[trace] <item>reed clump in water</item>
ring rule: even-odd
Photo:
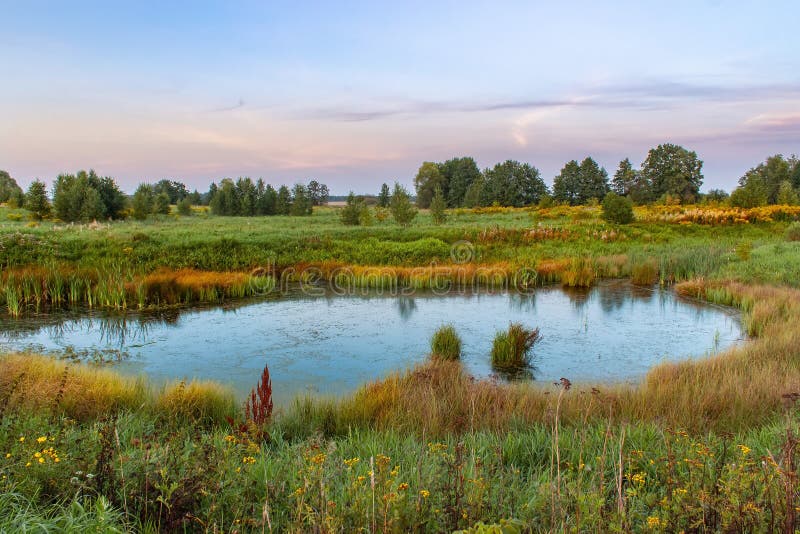
[[[457,331],[453,325],[445,325],[436,330],[431,340],[431,356],[436,359],[449,360],[460,360],[462,343]]]
[[[491,354],[492,366],[497,369],[504,370],[522,369],[530,366],[532,356],[531,352],[535,344],[543,339],[538,328],[529,329],[519,323],[511,323],[506,331],[498,332],[494,339]]]

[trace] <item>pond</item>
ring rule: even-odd
[[[699,357],[727,348],[743,337],[737,314],[732,310],[682,298],[667,290],[636,287],[621,281],[603,282],[588,290],[566,290],[556,287],[537,289],[532,295],[503,292],[436,295],[418,292],[410,296],[382,296],[374,293],[340,296],[316,290],[313,295],[297,292],[275,298],[223,307],[198,308],[159,314],[110,315],[96,312],[49,314],[18,319],[0,318],[0,350],[100,354],[120,358],[112,365],[123,374],[144,374],[157,382],[183,378],[212,379],[231,386],[241,398],[253,387],[265,364],[269,365],[276,402],[286,402],[304,391],[334,396],[352,391],[363,383],[410,367],[426,358],[432,333],[444,323],[453,323],[463,340],[463,363],[478,378],[493,375],[489,355],[494,334],[514,321],[540,329],[544,339],[534,349],[534,366],[527,378],[547,382],[566,377],[573,381],[594,383],[636,381],[660,361]]]

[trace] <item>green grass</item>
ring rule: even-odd
[[[493,368],[503,370],[521,369],[531,366],[532,352],[534,346],[541,338],[538,328],[530,329],[519,323],[512,323],[506,331],[498,331],[493,341],[491,353],[491,361]]]
[[[460,359],[462,342],[454,326],[452,325],[446,325],[437,329],[431,340],[431,353],[432,357],[451,361]]]

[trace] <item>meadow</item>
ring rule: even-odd
[[[449,211],[446,223],[437,226],[424,211],[409,228],[377,220],[371,226],[343,227],[334,208],[320,208],[310,217],[229,218],[206,215],[84,225],[27,222],[20,212],[0,207],[0,304],[10,316],[59,307],[142,309],[223,301],[270,292],[288,280],[359,286],[545,285],[588,286],[601,278],[630,278],[635,284],[669,286],[682,295],[740,309],[748,341],[728,351],[701,359],[657,365],[638,386],[573,384],[566,377],[554,385],[471,379],[459,364],[452,333],[434,345],[449,354],[366,385],[346,398],[299,397],[291,407],[270,413],[267,374],[246,411],[217,383],[181,382],[159,388],[100,367],[31,355],[0,355],[0,508],[0,531],[86,529],[91,531],[382,532],[585,532],[793,532],[800,527],[800,487],[798,481],[800,405],[800,242],[792,240],[790,227],[800,216],[800,208],[782,206],[744,210],[710,206],[654,206],[637,208],[635,223],[618,227],[601,221],[599,207],[557,207],[545,209],[487,208]]]

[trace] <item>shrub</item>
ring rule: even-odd
[[[511,323],[507,331],[498,332],[495,337],[491,353],[492,366],[499,369],[511,369],[529,367],[531,360],[531,352],[535,344],[543,339],[538,328],[528,329],[519,323]]]
[[[787,228],[785,233],[785,237],[787,241],[800,241],[800,222],[794,222]]]
[[[193,214],[192,209],[192,205],[190,199],[187,197],[178,202],[177,207],[178,214],[182,216],[190,216]]]
[[[634,220],[633,208],[632,203],[627,197],[620,196],[613,192],[609,192],[605,197],[602,204],[602,216],[606,221],[617,224],[628,224]]]
[[[361,213],[363,204],[363,200],[359,201],[351,190],[347,198],[346,205],[340,210],[340,217],[343,224],[348,225],[355,226],[360,224]]]
[[[417,212],[410,200],[408,193],[400,184],[396,183],[390,202],[390,210],[395,221],[402,226],[408,226],[416,216]]]
[[[445,360],[456,360],[460,359],[461,351],[461,340],[455,329],[452,325],[446,325],[439,328],[434,334],[431,340],[431,353],[432,357]]]

